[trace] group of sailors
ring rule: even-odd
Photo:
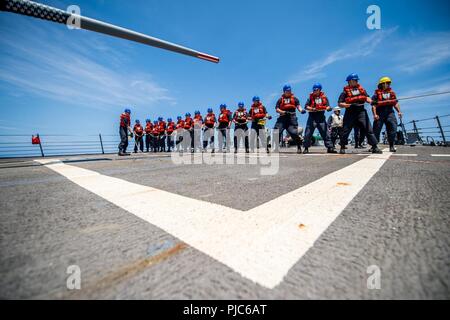
[[[274,152],[278,151],[280,139],[275,137],[286,131],[297,148],[297,153],[309,153],[313,135],[317,128],[328,153],[336,153],[336,143],[339,138],[340,153],[344,155],[351,131],[355,128],[355,147],[360,149],[365,138],[371,146],[370,153],[382,153],[378,147],[382,126],[386,126],[387,138],[391,152],[395,152],[395,139],[397,132],[397,119],[395,111],[401,119],[402,115],[397,97],[391,86],[392,80],[388,77],[381,78],[372,98],[361,85],[357,74],[351,74],[346,78],[347,84],[338,98],[338,107],[332,108],[328,98],[320,83],[315,83],[303,108],[289,85],[284,85],[282,96],[278,99],[275,109],[278,115],[274,130],[274,138],[269,137],[266,131],[266,121],[272,119],[258,96],[253,97],[251,107],[247,110],[243,102],[239,102],[234,114],[223,103],[220,107],[220,112],[217,117],[212,108],[207,109],[207,114],[203,117],[199,111],[195,112],[193,117],[188,111],[184,117],[178,116],[176,122],[170,118],[166,121],[160,116],[157,121],[146,120],[145,127],[137,119],[133,128],[131,128],[131,110],[127,108],[120,118],[120,133],[119,156],[127,155],[128,138],[129,134],[135,138],[134,152],[163,152],[175,150],[187,152],[206,152],[209,146],[213,154],[215,150],[215,130],[218,130],[219,149],[230,153],[230,129],[234,124],[234,152],[237,153],[241,141],[245,147],[245,152],[249,153],[261,148],[269,153],[272,147],[270,141],[274,143]],[[297,112],[309,114],[304,135],[300,135],[298,123]],[[365,106],[366,102],[371,105],[374,121],[372,126]],[[324,113],[334,111],[327,120]],[[341,110],[345,108],[345,114],[341,115]]]

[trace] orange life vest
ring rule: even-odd
[[[314,95],[314,93],[311,93],[310,96],[310,107],[320,111],[326,111],[328,107],[328,99],[324,93],[322,92],[321,91],[319,96]]]
[[[364,104],[367,100],[367,94],[365,89],[359,84],[355,87],[349,86],[344,87],[344,92],[346,93],[346,97],[345,102],[349,104]]]
[[[189,130],[191,129],[193,125],[193,121],[192,118],[186,118],[184,122],[184,129]]]
[[[155,136],[159,135],[159,127],[158,125],[154,125],[152,131],[152,135]]]
[[[295,111],[296,107],[295,101],[295,97],[292,93],[289,97],[285,97],[285,95],[283,94],[280,99],[280,106],[279,108],[283,111]]]
[[[377,107],[381,107],[390,106],[391,107],[396,105],[398,101],[395,92],[390,88],[386,89],[388,90],[382,90],[378,89],[374,92],[377,97],[377,101],[376,105]]]
[[[216,122],[216,118],[214,113],[210,113],[212,114],[207,114],[205,117],[205,125],[210,128],[213,127]]]
[[[265,107],[261,104],[263,103],[255,103],[251,106],[250,113],[251,119],[255,121],[256,120],[264,119],[266,116],[266,112],[267,114]]]
[[[152,133],[153,127],[154,126],[150,123],[147,123],[145,129],[146,134],[148,134]]]
[[[245,108],[244,109],[240,109],[236,110],[235,114],[234,115],[234,120],[237,122],[242,124],[247,122],[248,116],[248,115]]]
[[[184,127],[184,120],[178,120],[176,127],[177,130],[185,128]]]
[[[194,125],[196,128],[201,127],[203,120],[202,116],[200,115],[195,115],[194,118]]]
[[[120,127],[125,127],[126,129],[129,125],[130,127],[131,120],[130,115],[127,113],[122,113],[120,117]]]
[[[159,133],[160,135],[164,134],[166,129],[166,125],[165,121],[161,121],[158,123],[158,127]]]
[[[223,113],[222,111],[220,115],[219,116],[219,123],[224,124],[228,124],[230,121],[230,111],[226,110]]]
[[[133,130],[136,134],[140,135],[142,134],[144,130],[142,126],[140,124],[136,124],[133,129]]]
[[[173,133],[175,129],[175,125],[174,122],[169,122],[167,125],[167,134],[171,134]]]

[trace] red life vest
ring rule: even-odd
[[[212,114],[207,114],[205,117],[205,125],[210,128],[212,128],[216,122],[216,118],[214,113],[210,113]]]
[[[263,119],[265,118],[267,113],[265,107],[261,104],[263,103],[257,103],[253,104],[250,110],[250,113],[252,120],[258,120]]]
[[[184,122],[184,129],[189,130],[191,129],[193,125],[193,121],[192,118],[186,118]]]
[[[311,93],[310,96],[310,107],[320,111],[326,111],[328,107],[328,99],[323,92],[322,93],[321,91],[319,96],[314,95],[314,93]]]
[[[377,107],[381,107],[390,106],[391,107],[396,105],[398,101],[395,92],[390,88],[386,89],[388,90],[382,90],[378,89],[375,91],[375,95],[376,95],[378,100],[376,105]]]
[[[349,104],[364,104],[367,100],[367,94],[365,89],[359,84],[355,87],[348,86],[344,87],[344,92],[346,93],[346,97],[345,102]]]
[[[160,121],[158,124],[159,135],[160,133],[161,135],[165,133],[166,125],[165,121]]]
[[[203,119],[201,115],[195,115],[194,118],[194,125],[196,128],[201,127],[202,123],[203,123]]]
[[[145,129],[146,134],[148,134],[152,133],[153,127],[154,126],[150,123],[147,123]]]
[[[131,120],[130,115],[127,113],[122,113],[120,117],[120,127],[125,127],[126,129],[129,125],[130,127]]]
[[[174,122],[169,122],[167,125],[167,132],[168,134],[172,134],[174,132],[175,128],[175,126]]]
[[[219,123],[224,124],[228,124],[230,121],[230,111],[226,110],[222,112],[221,113],[219,116]]]
[[[184,120],[178,120],[176,127],[177,130],[185,128],[184,127]]]
[[[245,108],[244,109],[240,109],[236,110],[234,117],[234,120],[239,123],[246,123],[248,118],[248,115]]]
[[[158,125],[154,125],[152,131],[152,135],[157,136],[155,135],[159,135],[159,129]]]
[[[140,124],[136,124],[133,129],[133,130],[136,134],[140,135],[142,134],[144,130],[142,126]]]
[[[285,97],[284,93],[280,99],[280,104],[279,108],[283,111],[295,111],[296,108],[295,97],[292,93],[289,97]]]

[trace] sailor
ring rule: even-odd
[[[313,91],[310,95],[305,105],[305,109],[307,110],[309,114],[307,122],[305,134],[304,139],[304,149],[303,153],[305,154],[309,153],[309,148],[311,145],[311,139],[316,128],[318,129],[327,149],[327,153],[337,153],[334,148],[329,135],[325,115],[325,111],[331,111],[328,98],[322,90],[322,86],[319,82],[313,85]]]
[[[229,131],[232,121],[232,115],[230,111],[227,108],[226,104],[222,104],[220,107],[220,113],[218,119],[218,126],[219,136],[218,134],[219,142],[219,150],[222,151],[225,147],[227,152],[231,151],[230,150],[230,138]]]
[[[195,153],[197,150],[201,150],[202,142],[201,138],[201,134],[203,126],[203,118],[200,111],[196,110],[194,114],[194,118],[193,120],[194,124],[193,129],[194,127],[194,136],[193,134],[194,141],[194,145],[193,147]]]
[[[235,125],[234,132],[234,143],[235,153],[237,153],[241,141],[244,140],[245,150],[246,153],[249,153],[248,127],[247,123],[249,119],[249,115],[246,110],[243,102],[238,102],[238,108],[235,112],[233,116],[232,121]]]
[[[207,113],[205,117],[204,129],[203,134],[203,150],[205,153],[208,146],[208,143],[212,149],[212,153],[216,152],[215,151],[214,142],[214,131],[216,124],[216,117],[214,113],[212,108],[208,108]]]
[[[120,140],[118,156],[129,156],[130,154],[126,152],[126,150],[128,146],[128,131],[132,137],[133,134],[131,128],[131,110],[127,108],[123,112],[120,117],[120,124],[119,131],[121,142]]]
[[[266,122],[266,119],[271,119],[271,116],[268,115],[266,108],[261,102],[259,97],[256,96],[252,98],[253,103],[250,109],[251,126],[250,139],[250,148],[253,153],[255,149],[255,144],[259,150],[259,145],[266,149],[267,152],[270,152],[266,130],[265,126]]]
[[[144,129],[140,123],[140,121],[136,119],[135,124],[133,130],[135,136],[135,140],[134,153],[137,153],[138,149],[138,145],[140,151],[143,152],[144,148],[143,136],[144,134]]]
[[[391,86],[392,80],[388,77],[382,77],[379,81],[378,88],[372,98],[372,110],[374,118],[374,122],[373,126],[375,135],[379,143],[380,140],[380,135],[383,125],[386,125],[387,138],[391,152],[397,152],[394,146],[397,133],[397,127],[398,125],[394,110],[396,110],[400,119],[402,119],[402,114],[397,97]]]
[[[276,111],[279,115],[276,123],[274,128],[275,130],[275,134],[278,134],[284,128],[288,133],[297,146],[297,153],[301,153],[302,138],[300,136],[298,130],[298,121],[296,111],[297,110],[303,114],[306,113],[301,106],[298,98],[294,96],[290,85],[285,85],[283,88],[283,94],[277,102],[276,107]],[[276,139],[273,139],[274,142],[280,140]],[[278,150],[278,146],[276,146],[275,150]]]
[[[329,116],[327,123],[328,127],[328,131],[333,148],[335,148],[337,138],[341,139],[342,135],[343,123],[343,117],[341,114],[341,109],[340,107],[336,107],[334,108],[333,109],[333,114]]]
[[[378,143],[372,129],[368,114],[364,106],[365,103],[371,103],[372,101],[363,87],[359,83],[359,79],[358,75],[353,73],[348,76],[346,80],[349,84],[344,89],[340,96],[338,101],[341,108],[345,108],[346,110],[344,117],[343,130],[342,138],[340,142],[341,146],[340,153],[345,155],[345,147],[348,143],[348,138],[353,127],[357,126],[361,129],[361,133],[368,138],[368,143],[372,146],[371,153],[383,153],[377,146]]]
[[[145,133],[145,144],[146,152],[149,152],[151,144],[151,135],[153,128],[153,127],[152,123],[150,119],[148,119],[146,120]]]
[[[173,141],[173,137],[175,129],[175,124],[172,120],[172,118],[168,118],[167,121],[167,126],[166,130],[167,136],[167,142],[168,152],[171,152],[171,150],[174,146]]]

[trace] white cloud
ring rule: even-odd
[[[450,63],[450,32],[440,32],[431,34],[415,35],[407,39],[402,40],[398,43],[401,48],[395,56],[395,60],[398,64],[398,70],[409,73],[414,73],[432,68],[443,63]]]
[[[95,41],[70,42],[64,45],[58,43],[63,32],[85,32],[49,29],[45,25],[38,27],[29,23],[30,32],[19,31],[5,23],[0,26],[0,81],[6,82],[14,87],[17,92],[30,93],[54,100],[100,109],[108,109],[112,106],[122,106],[127,105],[145,108],[161,102],[172,104],[176,103],[175,99],[171,97],[167,89],[163,88],[148,75],[127,69],[128,63],[127,58],[111,49],[106,44]],[[108,63],[100,62],[98,55],[106,52],[108,56]]]
[[[294,84],[304,82],[309,80],[322,78],[326,76],[324,69],[328,66],[340,61],[371,55],[384,39],[397,30],[397,27],[389,29],[371,32],[366,36],[353,42],[348,44],[343,48],[338,49],[330,53],[324,58],[314,62],[308,65],[292,77],[288,82]]]

